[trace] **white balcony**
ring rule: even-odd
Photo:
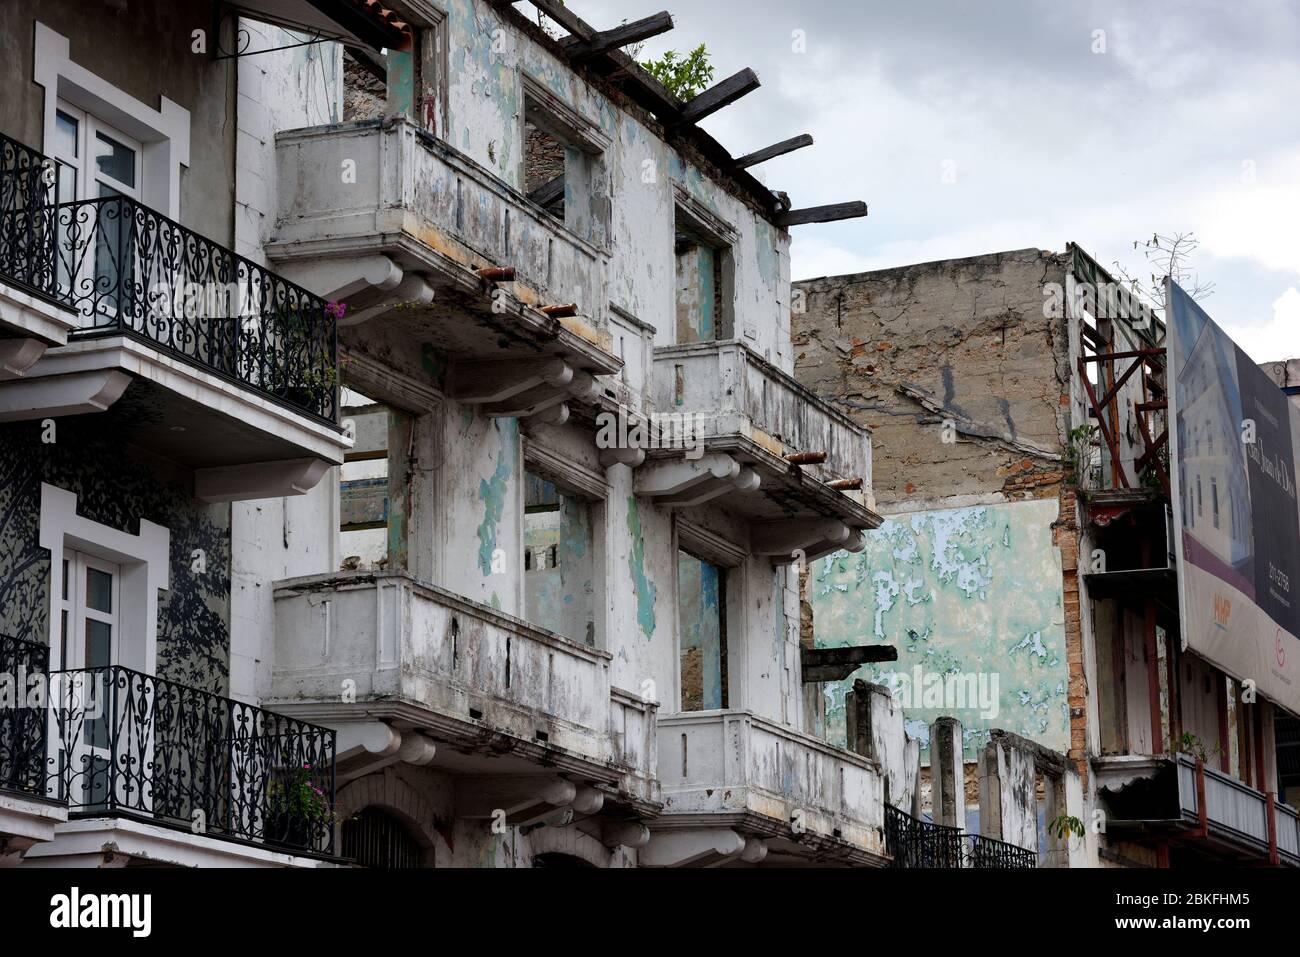
[[[606,318],[607,253],[568,230],[563,223],[464,155],[401,117],[288,131],[277,136],[278,223],[266,253],[287,273],[316,292],[348,303],[339,333],[346,347],[363,351],[376,333],[431,344],[449,358],[446,387],[453,395],[494,415],[534,414],[568,400],[593,402],[600,390],[591,377],[619,371]]]
[[[525,777],[558,772],[645,812],[654,804],[654,706],[609,684],[610,653],[575,642],[398,572],[359,572],[294,579],[275,585],[276,653],[271,699],[278,710],[340,728],[340,781],[364,772],[372,756],[397,756],[456,775]]]
[[[885,863],[883,782],[876,762],[742,710],[688,712],[658,718],[658,757],[664,812],[652,825],[653,837],[641,860],[651,866],[700,866],[733,863],[804,863],[878,865]]]
[[[662,416],[681,416],[672,427],[689,434],[703,456],[693,461],[669,442],[648,453],[649,461],[638,470],[637,492],[667,505],[694,506],[713,499],[744,516],[753,528],[754,553],[788,559],[793,549],[802,549],[810,559],[838,548],[861,549],[863,530],[880,525],[871,496],[871,445],[868,431],[738,341],[713,341],[655,348],[653,375],[655,412]]]
[[[1156,838],[1179,845],[1183,850],[1209,860],[1257,864],[1275,858],[1278,864],[1300,867],[1300,816],[1297,811],[1229,774],[1198,763],[1194,757],[1183,752],[1175,757],[1126,755],[1095,758],[1093,764],[1098,786],[1108,807],[1107,833],[1130,835],[1133,841]]]

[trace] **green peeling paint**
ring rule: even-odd
[[[817,646],[827,648],[878,642],[898,647],[898,661],[864,667],[844,681],[827,684],[827,739],[839,744],[844,740],[844,695],[856,677],[898,688],[906,681],[913,683],[918,664],[924,675],[974,675],[997,676],[997,716],[986,718],[974,707],[957,710],[950,701],[935,707],[905,707],[907,733],[919,739],[928,755],[928,725],[937,717],[951,713],[965,728],[967,756],[972,758],[992,728],[1007,729],[1059,751],[1068,750],[1067,668],[1064,637],[1061,564],[1050,530],[1060,511],[1054,499],[910,514],[892,518],[867,536],[866,548],[855,556],[842,551],[814,564],[809,587]]]
[[[497,465],[490,478],[480,480],[479,497],[484,506],[484,517],[478,528],[479,548],[478,565],[484,576],[492,575],[492,558],[497,546],[497,527],[503,515],[507,493],[515,459],[518,431],[518,423],[515,418],[494,420],[501,442]]]
[[[627,526],[633,542],[628,557],[630,570],[637,599],[637,620],[643,634],[648,638],[653,635],[656,627],[655,608],[657,589],[654,583],[649,581],[645,572],[644,543],[638,506],[635,497],[628,496]]]

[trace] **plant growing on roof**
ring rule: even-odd
[[[674,50],[666,51],[661,58],[641,61],[641,65],[672,94],[683,100],[690,100],[707,88],[715,74],[705,42],[701,44],[683,56]]]

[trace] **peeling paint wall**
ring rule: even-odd
[[[524,189],[525,101],[521,74],[526,74],[611,142],[600,165],[582,182],[568,184],[585,192],[579,207],[593,210],[591,223],[577,222],[573,231],[598,245],[609,257],[609,302],[656,328],[656,344],[671,344],[676,334],[674,227],[675,185],[736,231],[736,315],[744,319],[735,333],[787,372],[791,369],[787,314],[789,309],[789,238],[664,142],[647,122],[614,104],[534,38],[518,30],[484,0],[452,0],[447,4],[450,60],[448,142],[519,190]],[[604,302],[590,307],[603,313]]]
[[[936,718],[950,715],[962,721],[966,754],[973,759],[990,728],[1007,729],[1060,752],[1068,748],[1067,680],[1060,560],[1050,529],[1057,516],[1057,503],[1050,500],[914,513],[889,519],[869,535],[866,548],[859,554],[840,553],[817,562],[810,573],[810,593],[817,644],[822,648],[861,644],[893,644],[898,650],[898,661],[865,666],[847,680],[826,685],[828,740],[839,742],[844,736],[844,697],[856,677],[912,694],[912,706],[905,708],[906,727],[928,753],[928,727]],[[975,675],[976,700],[964,690],[965,709],[953,697],[928,699],[931,675],[962,677],[966,690]],[[915,677],[918,665],[924,678],[918,687]],[[994,701],[998,713],[981,705]]]

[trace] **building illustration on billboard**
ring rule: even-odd
[[[1243,419],[1234,343],[1199,310],[1183,309],[1174,312],[1178,342],[1192,344],[1179,376],[1183,385],[1177,417],[1179,448],[1180,505],[1185,541],[1194,544],[1202,565],[1217,566],[1219,575],[1253,598],[1252,535],[1250,524],[1250,491],[1240,424]]]
[[[1175,415],[1173,489],[1178,505],[1179,590],[1184,622],[1183,644],[1229,672],[1255,682],[1260,693],[1292,710],[1300,709],[1300,646],[1300,607],[1296,600],[1296,584],[1300,577],[1300,511],[1297,507],[1295,451],[1300,433],[1300,410],[1174,281],[1167,281],[1166,293],[1172,398]]]

